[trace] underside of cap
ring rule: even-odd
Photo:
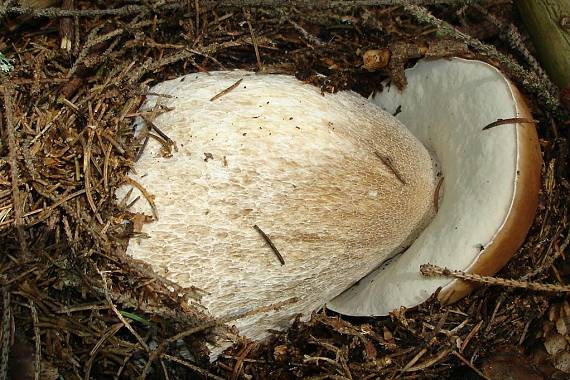
[[[178,145],[170,157],[163,157],[160,143],[153,139],[149,141],[131,176],[154,196],[159,218],[141,229],[150,237],[130,239],[127,253],[152,265],[157,272],[184,287],[196,286],[205,292],[202,302],[215,317],[224,317],[296,298],[294,304],[241,319],[235,323],[242,335],[255,339],[265,337],[270,329],[286,329],[297,314],[307,315],[340,293],[411,242],[432,215],[432,196],[435,186],[435,169],[429,153],[413,135],[393,117],[357,94],[348,92],[322,95],[318,89],[288,76],[255,74],[249,72],[236,71],[193,74],[156,85],[150,92],[165,96],[150,96],[142,110],[152,119],[152,109],[157,103],[173,110],[159,114],[152,122]],[[150,208],[142,197],[131,210],[151,215]],[[272,243],[283,259],[283,266],[268,241]],[[128,191],[125,186],[119,197]],[[132,199],[139,194],[135,188]]]
[[[385,263],[327,305],[330,309],[346,315],[364,316],[383,315],[401,307],[413,307],[425,301],[440,287],[439,300],[445,303],[455,302],[472,291],[472,285],[462,281],[439,277],[424,278],[419,271],[420,266],[427,263],[484,275],[492,275],[504,266],[522,244],[536,212],[540,182],[541,155],[534,124],[524,123],[505,124],[483,131],[483,127],[499,119],[530,118],[529,110],[519,92],[497,69],[486,63],[455,58],[449,60],[421,61],[413,68],[406,71],[408,84],[403,93],[389,84],[383,92],[371,97],[372,101],[391,113],[398,113],[397,117],[437,158],[441,165],[443,178],[439,192],[439,210],[432,222],[405,252]]]

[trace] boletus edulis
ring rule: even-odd
[[[420,62],[406,73],[408,84],[403,92],[389,86],[369,100],[349,91],[323,95],[317,88],[289,76],[232,71],[191,74],[153,86],[141,111],[147,116],[136,123],[137,136],[153,133],[153,125],[177,144],[166,156],[160,139],[150,139],[130,176],[154,196],[155,211],[142,198],[131,207],[132,212],[155,216],[141,228],[146,237],[131,238],[126,253],[150,264],[157,273],[185,287],[196,287],[205,291],[200,303],[216,318],[294,299],[285,306],[251,315],[233,322],[242,336],[260,340],[271,330],[287,328],[298,313],[306,316],[324,305],[346,315],[384,315],[401,306],[412,307],[424,301],[441,286],[440,301],[452,303],[468,293],[470,285],[444,278],[422,278],[418,266],[428,263],[484,274],[493,274],[503,266],[522,243],[531,224],[537,204],[541,160],[534,124],[512,121],[482,131],[485,126],[499,119],[530,118],[526,104],[512,84],[496,68],[482,62],[453,59]]]

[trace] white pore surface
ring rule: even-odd
[[[429,153],[413,135],[393,117],[359,95],[348,92],[322,95],[318,88],[284,75],[263,75],[237,71],[192,74],[159,84],[150,91],[165,97],[149,96],[143,109],[152,109],[157,101],[173,110],[156,117],[154,123],[178,145],[171,157],[162,157],[159,143],[152,138],[130,176],[154,195],[159,219],[142,227],[149,238],[132,238],[127,253],[152,265],[155,271],[184,287],[195,286],[205,291],[202,303],[216,317],[224,317],[295,298],[296,303],[238,320],[234,323],[242,335],[255,339],[263,338],[269,329],[286,329],[297,314],[308,315],[339,294],[411,242],[431,215],[435,173]],[[270,238],[285,259],[283,266],[253,225],[258,225]],[[152,215],[147,203],[142,197],[131,210]],[[405,184],[382,162],[378,155],[389,157]],[[209,100],[240,80],[239,85],[214,101]],[[118,197],[127,192],[125,187]]]
[[[483,127],[499,119],[518,117],[516,103],[508,83],[495,68],[485,63],[460,59],[421,61],[414,67],[406,71],[407,86],[402,93],[394,85],[371,97],[371,101],[393,114],[400,106],[402,111],[395,116],[439,159],[444,178],[441,190],[443,194],[437,215],[408,250],[376,270],[326,305],[331,309],[346,315],[364,316],[385,315],[401,306],[414,307],[428,298],[439,288],[451,282],[445,277],[423,277],[419,271],[420,265],[429,263],[454,269],[467,270],[478,257],[485,254],[484,247],[490,244],[506,219],[514,197],[517,166],[517,136],[514,124],[501,125],[482,132]]]

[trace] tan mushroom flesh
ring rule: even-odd
[[[371,101],[392,113],[397,113],[397,117],[427,148],[440,161],[443,180],[439,193],[439,208],[437,214],[428,226],[406,251],[380,267],[327,305],[331,309],[347,315],[384,315],[402,306],[408,307],[415,306],[427,299],[440,287],[439,299],[446,303],[454,302],[469,293],[473,286],[465,282],[441,277],[423,277],[419,272],[420,265],[428,263],[484,275],[492,275],[502,268],[522,244],[533,220],[537,206],[540,178],[541,158],[537,135],[533,124],[516,122],[499,125],[483,131],[483,127],[500,119],[531,118],[529,110],[517,89],[495,68],[483,62],[460,59],[421,61],[413,68],[406,71],[408,84],[403,92],[390,85],[383,92],[371,97]]]
[[[236,321],[240,334],[253,339],[263,338],[272,329],[287,328],[297,314],[308,315],[339,294],[390,257],[411,243],[432,217],[437,167],[427,150],[399,121],[363,97],[351,92],[323,95],[313,86],[284,75],[262,75],[241,71],[191,74],[159,84],[151,89],[148,97],[143,109],[156,126],[177,144],[171,157],[163,157],[160,143],[151,138],[131,176],[155,197],[158,219],[142,227],[148,238],[131,238],[127,254],[151,264],[156,272],[184,287],[196,286],[206,292],[201,302],[214,317],[223,317],[295,298],[296,302],[280,309],[256,314]],[[149,205],[141,197],[131,211],[153,215]],[[283,257],[284,266],[255,227],[264,232]],[[173,110],[160,114],[157,104]],[[118,195],[119,200],[127,189],[123,187]]]

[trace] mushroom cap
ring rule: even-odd
[[[535,215],[540,184],[541,156],[535,126],[526,122],[501,125],[482,131],[483,127],[498,119],[519,118],[531,118],[528,107],[517,89],[495,67],[482,62],[456,58],[448,60],[420,61],[416,66],[406,71],[407,86],[403,92],[392,86],[371,97],[371,101],[392,113],[399,109],[397,117],[437,158],[441,165],[444,178],[440,192],[441,199],[437,215],[405,253],[384,264],[326,306],[342,314],[359,316],[384,315],[402,306],[412,307],[424,302],[440,287],[439,300],[444,303],[452,303],[467,295],[473,288],[472,284],[443,277],[423,277],[419,271],[420,265],[428,263],[483,275],[493,275],[504,266],[524,241]]]
[[[411,242],[431,218],[436,168],[427,150],[399,121],[363,97],[351,92],[322,95],[317,88],[284,75],[262,75],[241,71],[192,74],[156,85],[150,92],[167,96],[149,96],[143,110],[151,110],[157,103],[173,109],[156,117],[152,122],[178,145],[170,158],[162,157],[160,144],[151,138],[130,176],[153,194],[159,218],[141,229],[151,238],[131,238],[127,254],[151,264],[156,272],[184,287],[196,286],[206,292],[201,301],[215,317],[223,317],[294,298],[298,301],[289,306],[243,318],[235,323],[242,335],[258,340],[268,334],[267,329],[287,328],[297,314],[307,315],[340,293]],[[283,266],[254,226],[264,231],[284,258]],[[131,211],[151,215],[149,204],[139,199]],[[118,195],[127,191],[125,186]]]

